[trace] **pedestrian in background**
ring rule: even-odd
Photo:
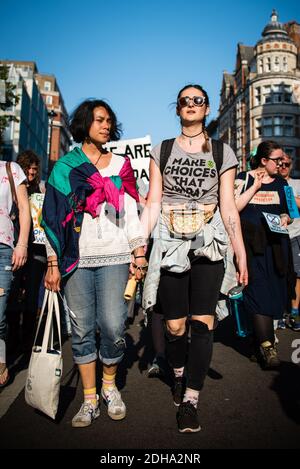
[[[285,329],[287,323],[294,331],[300,331],[300,318],[299,314],[300,292],[300,218],[294,218],[294,222],[288,225],[289,236],[290,236],[294,270],[296,277],[296,282],[295,295],[292,295],[291,302],[291,308],[288,314],[287,321],[283,320],[278,320],[278,329]],[[300,179],[295,179],[290,177],[293,166],[291,157],[284,152],[282,162],[279,168],[279,173],[288,183],[292,188],[298,210],[300,207]]]
[[[28,239],[30,227],[30,214],[28,198],[25,184],[26,176],[18,164],[14,162],[10,163],[11,172],[16,191],[17,200],[19,209],[19,218],[20,230],[18,238],[14,243],[14,230],[13,223],[10,217],[13,202],[13,198],[5,161],[0,161],[0,386],[4,386],[8,383],[9,377],[8,369],[6,365],[6,339],[7,327],[6,310],[8,298],[14,273],[24,265],[27,259],[28,251]]]
[[[255,344],[261,363],[265,369],[278,367],[280,363],[275,342],[273,320],[282,319],[287,300],[287,278],[289,271],[289,239],[288,234],[273,231],[269,228],[263,213],[280,215],[280,225],[285,228],[291,221],[288,212],[284,188],[288,183],[279,176],[279,169],[283,159],[283,152],[281,146],[275,142],[266,140],[260,143],[257,149],[256,155],[252,159],[252,171],[239,173],[236,182],[236,203],[240,213],[243,235],[246,249],[249,275],[249,284],[243,291],[244,304],[248,317],[252,318]]]
[[[174,372],[174,385],[173,394],[174,404],[179,406],[177,418],[179,432],[198,432],[200,428],[197,412],[198,401],[211,360],[216,307],[224,274],[224,257],[227,247],[227,237],[224,224],[228,233],[235,252],[240,282],[247,284],[246,257],[241,233],[239,217],[235,203],[233,189],[236,172],[237,160],[229,145],[223,144],[223,159],[218,170],[212,151],[212,144],[205,127],[205,121],[209,111],[209,98],[202,86],[190,84],[179,91],[176,103],[176,111],[181,123],[181,132],[174,141],[171,152],[161,175],[161,143],[151,151],[150,170],[150,188],[142,219],[148,237],[159,219],[159,236],[155,237],[149,261],[149,268],[144,287],[144,308],[154,306],[157,301],[166,321],[167,333],[166,349],[169,362]],[[193,235],[193,241],[184,235],[175,232],[174,219],[178,214],[183,226],[198,225],[197,235]],[[203,241],[209,238],[210,247]],[[190,328],[190,343],[188,344],[189,326]]]
[[[8,308],[9,336],[10,346],[13,351],[16,346],[22,345],[22,351],[30,351],[33,343],[38,306],[39,291],[42,280],[46,270],[46,252],[45,245],[35,243],[35,240],[32,217],[31,222],[30,233],[28,243],[28,256],[26,264],[19,270],[15,276],[9,300]],[[40,174],[40,159],[34,151],[30,150],[26,150],[18,155],[17,162],[23,170],[26,176],[26,186],[29,199],[35,194],[40,194],[44,191],[44,187],[41,183]]]
[[[120,128],[115,114],[104,100],[86,100],[75,109],[71,122],[70,130],[75,142],[83,144],[63,157],[56,163],[48,181],[43,210],[43,225],[49,243],[47,247],[48,261],[48,268],[45,280],[46,288],[56,291],[60,289],[61,278],[68,306],[75,315],[71,320],[72,326],[72,346],[74,361],[78,366],[83,387],[84,401],[79,411],[72,420],[72,427],[87,427],[100,414],[99,399],[96,389],[96,363],[97,355],[96,332],[100,330],[100,346],[99,355],[103,368],[101,395],[107,406],[109,416],[114,420],[124,419],[127,410],[115,382],[118,364],[122,361],[125,349],[125,323],[127,315],[127,306],[123,296],[129,273],[129,267],[133,254],[134,258],[130,268],[138,280],[143,277],[145,265],[143,232],[137,209],[138,194],[136,188],[136,183],[129,159],[107,151],[103,146],[110,140],[118,140],[120,136]]]

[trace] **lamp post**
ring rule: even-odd
[[[52,140],[53,122],[54,118],[58,115],[57,114],[52,108],[52,110],[48,112],[49,122],[50,129],[49,136],[50,139],[49,144],[48,164],[48,176],[49,176],[52,169],[54,163],[53,162],[51,159]]]

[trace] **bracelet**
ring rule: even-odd
[[[23,247],[27,249],[28,247],[29,246],[21,243],[17,243],[16,247]]]
[[[141,258],[145,258],[145,255],[141,255],[143,256],[134,256],[135,259]]]
[[[51,265],[58,266],[58,261],[56,260],[50,260],[52,261],[47,261],[48,266],[53,266]]]

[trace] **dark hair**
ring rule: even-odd
[[[272,152],[273,150],[282,149],[281,145],[280,145],[276,142],[271,140],[267,140],[262,142],[258,145],[256,153],[251,159],[251,169],[255,169],[258,168],[261,163],[262,158],[268,158]]]
[[[76,143],[83,143],[89,135],[89,131],[94,120],[94,116],[93,112],[96,107],[101,107],[105,108],[109,115],[111,120],[110,139],[111,141],[115,141],[119,140],[122,133],[121,124],[117,122],[117,118],[115,114],[109,105],[105,101],[101,100],[92,99],[88,99],[81,103],[73,112],[71,116],[69,128],[72,135]]]
[[[31,165],[35,164],[38,168],[36,177],[33,183],[34,184],[39,184],[40,180],[40,159],[36,153],[34,151],[30,150],[25,150],[19,154],[16,161],[21,167],[27,176],[28,176],[28,171],[31,166]]]
[[[195,88],[200,91],[204,95],[205,99],[205,103],[206,107],[209,106],[209,98],[207,93],[201,85],[195,84],[189,84],[185,86],[179,91],[179,92],[177,96],[177,103],[176,101],[177,107],[177,112],[179,109],[178,101],[180,97],[180,96],[186,89],[191,88]],[[206,116],[204,116],[202,125],[203,127],[203,133],[205,138],[205,142],[202,148],[203,152],[206,153],[210,151],[209,138],[207,131],[205,126]]]

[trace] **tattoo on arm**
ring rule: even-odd
[[[229,216],[228,221],[229,232],[229,236],[232,238],[235,238],[236,232],[236,222],[233,218]]]

